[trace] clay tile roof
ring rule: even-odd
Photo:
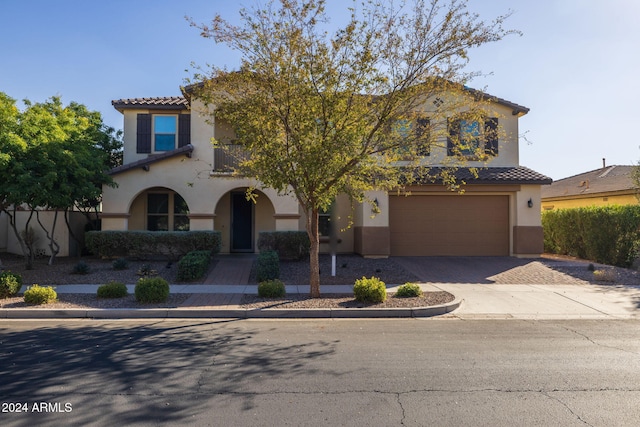
[[[107,172],[110,175],[115,175],[134,169],[148,167],[144,170],[148,170],[149,166],[163,160],[181,155],[185,155],[190,157],[194,149],[193,145],[187,144],[185,146],[169,151],[158,154],[154,154],[140,160],[116,167]]]
[[[540,185],[551,184],[552,179],[544,175],[523,166],[516,166],[512,167],[489,167],[476,169],[477,177],[470,168],[460,168],[454,171],[457,181],[463,181],[469,184],[536,184]],[[437,176],[442,172],[443,168],[434,167],[429,169],[430,176]],[[433,180],[427,178],[423,179],[419,179],[417,183],[424,184],[432,183]],[[437,178],[434,182],[440,182]]]
[[[118,111],[122,111],[123,109],[138,108],[169,109],[188,109],[189,104],[186,98],[177,96],[172,97],[162,97],[140,98],[136,98],[113,100],[112,104]]]
[[[551,186],[542,189],[542,198],[568,197],[601,193],[624,191],[635,192],[632,176],[635,166],[612,165],[555,181]]]

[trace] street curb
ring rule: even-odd
[[[453,311],[460,306],[462,299],[456,298],[452,301],[441,305],[427,307],[405,308],[340,308],[318,309],[196,309],[174,308],[140,309],[0,309],[0,319],[146,319],[214,318],[265,319],[336,319],[359,318],[398,318],[431,317],[445,314]]]

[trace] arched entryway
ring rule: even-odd
[[[256,195],[255,201],[247,198],[246,188],[236,188],[224,194],[218,202],[215,212],[215,229],[221,232],[222,238],[222,253],[251,253],[256,252],[258,235],[260,231],[270,231],[275,230],[275,209],[269,197],[261,191],[253,190]]]

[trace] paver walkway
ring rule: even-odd
[[[256,255],[246,255],[222,255],[217,257],[217,263],[204,280],[203,285],[214,285],[237,286],[241,289],[248,284],[251,269]],[[242,296],[240,291],[237,293],[226,293],[212,294],[194,293],[186,300],[181,305],[181,307],[226,306],[239,304]]]

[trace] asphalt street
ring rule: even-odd
[[[275,320],[238,320],[226,319],[97,321],[93,320],[2,320],[0,324],[0,426],[116,425],[305,426],[485,426],[636,426],[640,417],[640,320],[516,320],[433,318],[429,319]]]

